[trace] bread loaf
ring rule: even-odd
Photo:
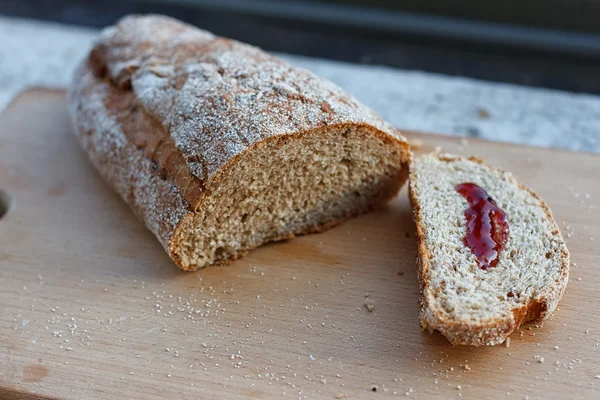
[[[426,329],[440,331],[452,344],[473,345],[493,345],[501,343],[524,322],[544,320],[553,312],[567,285],[569,269],[569,252],[548,207],[537,195],[522,185],[510,174],[489,166],[477,158],[465,158],[448,155],[425,155],[415,159],[411,165],[409,190],[417,227],[418,247],[418,274],[421,286],[421,326]],[[466,183],[473,183],[484,190],[495,203],[493,213],[504,213],[505,219],[491,223],[491,230],[496,233],[502,223],[507,223],[507,235],[495,256],[495,262],[480,261],[477,254],[465,240],[471,228],[477,228],[474,240],[485,238],[484,221],[479,224],[469,225],[465,211],[470,208],[470,203],[458,190]]]
[[[164,16],[130,16],[103,31],[88,57],[77,70],[69,93],[69,103],[75,132],[95,167],[155,235],[177,265],[188,271],[213,264],[224,264],[267,242],[291,238],[296,235],[322,231],[348,218],[383,205],[396,194],[407,178],[410,154],[406,140],[393,128],[336,86],[306,71],[295,68],[255,47],[219,37]]]

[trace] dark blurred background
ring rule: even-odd
[[[110,24],[126,13],[160,13],[170,15],[221,35],[252,43],[268,50],[366,64],[374,64],[534,86],[589,93],[600,94],[600,81],[597,77],[600,65],[600,0],[514,0],[492,1],[460,0],[395,0],[178,0],[124,1],[102,0],[0,0],[0,14],[92,27],[102,27]]]

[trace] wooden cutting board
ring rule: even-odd
[[[572,252],[571,282],[555,316],[542,327],[528,326],[511,338],[511,345],[488,348],[453,347],[438,333],[421,332],[418,323],[418,286],[415,269],[415,228],[405,189],[386,209],[357,218],[330,231],[260,248],[227,267],[210,267],[192,274],[178,271],[158,243],[95,172],[72,135],[62,91],[32,90],[21,95],[0,118],[0,200],[6,213],[0,220],[0,398],[56,397],[77,399],[138,398],[231,399],[262,398],[330,398],[359,399],[402,396],[412,398],[598,398],[600,394],[600,316],[596,308],[600,303],[600,181],[600,156],[525,147],[431,135],[409,135],[423,142],[422,151],[429,151],[438,145],[451,152],[480,155],[493,164],[509,170],[548,201]]]

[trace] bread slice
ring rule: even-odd
[[[76,134],[97,169],[157,237],[171,257],[182,269],[192,270],[213,264],[224,264],[267,242],[291,238],[296,235],[322,231],[356,215],[381,206],[394,196],[407,179],[410,154],[407,142],[400,133],[335,85],[301,69],[296,68],[252,46],[216,36],[168,17],[152,15],[125,17],[117,25],[104,30],[87,58],[78,69],[69,92],[70,109]]]
[[[418,157],[411,164],[409,191],[414,210],[418,240],[418,274],[421,286],[421,327],[430,331],[438,330],[453,344],[480,346],[500,344],[524,322],[544,320],[553,312],[567,285],[569,269],[569,252],[548,207],[537,195],[518,182],[511,174],[487,165],[477,157],[466,158],[444,154],[431,154]],[[466,244],[467,222],[465,211],[470,205],[465,198],[457,192],[457,184],[474,183],[483,189],[505,213],[508,224],[508,238],[498,253],[497,265],[484,269],[478,258]]]

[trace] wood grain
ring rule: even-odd
[[[411,138],[423,141],[422,152],[439,145],[450,152],[478,154],[491,163],[511,171],[549,202],[569,246],[574,264],[567,292],[554,317],[541,328],[530,326],[512,337],[510,347],[479,348],[453,347],[440,335],[418,330],[418,286],[415,270],[415,229],[405,190],[386,209],[357,218],[331,231],[261,248],[227,267],[212,267],[193,273],[182,273],[168,258],[157,242],[99,177],[71,135],[63,92],[34,90],[22,94],[0,117],[0,187],[13,202],[0,222],[0,398],[207,398],[367,398],[376,397],[442,398],[596,398],[600,395],[599,358],[600,318],[595,307],[600,301],[599,251],[600,233],[600,156],[475,141],[464,143],[453,137],[411,134]],[[367,299],[376,306],[370,313],[365,306]]]

